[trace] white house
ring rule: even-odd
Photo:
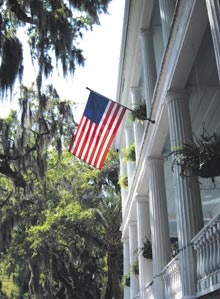
[[[156,121],[132,122],[127,112],[112,147],[120,151],[121,177],[128,175],[128,188],[122,187],[122,198],[123,216],[121,228],[124,251],[124,276],[130,274],[130,285],[124,287],[124,299],[143,298],[165,299],[176,298],[190,299],[199,298],[219,298],[220,282],[220,178],[215,176],[215,183],[209,178],[203,178],[192,175],[181,177],[179,165],[172,168],[173,155],[169,156],[172,150],[179,149],[203,133],[211,135],[220,134],[220,0],[126,0],[117,91],[118,102],[132,109],[142,103],[146,104],[146,114],[149,119]],[[136,162],[125,161],[122,149],[135,142]],[[152,243],[152,258],[145,258],[140,250],[147,238]],[[178,240],[178,254],[172,257],[173,240]],[[133,274],[132,265],[138,261],[139,275]]]

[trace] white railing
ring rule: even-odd
[[[197,266],[196,270],[197,282],[197,296],[201,296],[220,288],[220,214],[214,218],[194,237],[192,241],[194,249],[196,253],[196,262]]]
[[[169,299],[173,298],[178,299],[176,298],[181,298],[182,289],[181,286],[181,279],[180,268],[179,255],[178,255],[170,261],[165,267],[162,272],[163,280],[164,280],[165,292],[165,298]]]
[[[147,298],[148,299],[154,299],[153,292],[153,281],[151,281],[151,282],[147,284],[145,290],[146,288]]]

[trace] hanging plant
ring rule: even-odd
[[[126,175],[124,175],[120,177],[118,183],[121,187],[122,188],[123,188],[127,189],[128,187],[128,176]]]
[[[134,107],[129,116],[130,120],[133,122],[137,120],[138,121],[142,121],[142,122],[148,119],[147,118],[146,104],[144,103],[139,105],[135,107]]]
[[[137,260],[131,265],[131,269],[135,276],[138,276],[139,274],[139,267],[138,260]]]
[[[178,239],[174,237],[172,237],[170,238],[171,250],[171,257],[174,258],[179,252],[178,243]]]
[[[196,137],[194,141],[189,144],[185,144],[181,147],[172,151],[169,155],[173,155],[172,169],[173,171],[175,164],[181,167],[180,175],[184,177],[189,176],[192,172],[196,175],[203,178],[211,178],[213,182],[215,177],[220,176],[220,135],[215,134],[211,135],[205,134],[203,133],[200,138]]]
[[[123,148],[122,151],[124,155],[124,162],[135,162],[136,160],[135,145],[133,142],[132,144],[130,144],[127,148]]]
[[[150,240],[146,239],[146,240],[143,245],[145,245],[141,248],[141,252],[144,258],[148,259],[152,259],[152,244]]]
[[[130,273],[129,273],[123,276],[123,282],[125,286],[130,287]]]

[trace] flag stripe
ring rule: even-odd
[[[90,136],[89,134],[87,145],[85,147],[83,154],[81,158],[86,161],[87,161],[88,156],[91,150],[93,142],[94,142],[96,137],[97,131],[99,129],[98,124],[97,126],[94,122],[90,131]]]
[[[126,108],[110,100],[106,100],[106,98],[94,92],[91,92],[83,115],[81,119],[78,127],[76,132],[73,137],[69,150],[71,153],[89,164],[99,169],[101,169],[110,146],[122,120],[126,110]]]
[[[109,118],[108,123],[105,129],[106,129],[102,139],[100,142],[99,146],[96,153],[95,160],[94,158],[93,162],[96,166],[98,162],[98,160],[101,154],[106,141],[107,137],[110,133],[111,132],[111,128],[114,122],[117,115],[118,111],[120,107],[118,105],[114,105],[114,111],[112,113],[111,118]]]
[[[85,119],[84,123],[83,121],[83,125],[80,129],[80,134],[76,137],[78,137],[78,141],[77,139],[75,146],[74,151],[73,150],[74,155],[78,156],[84,141],[85,135],[87,131],[90,121],[86,118]]]
[[[108,132],[109,125],[111,121],[112,117],[113,118],[115,111],[117,107],[117,105],[113,104],[113,108],[110,113],[106,118],[104,129],[102,132],[101,138],[100,138],[96,148],[95,147],[91,163],[92,165],[96,165],[96,160],[97,160],[96,158],[99,153],[101,149],[100,147],[101,147],[103,140],[103,139],[105,136],[106,132]]]
[[[98,152],[101,143],[105,135],[105,133],[108,127],[108,125],[111,119],[113,114],[116,107],[114,103],[112,102],[111,101],[109,106],[108,106],[104,115],[103,123],[101,125],[99,134],[98,138],[99,137],[96,141],[96,143],[93,149],[89,161],[88,159],[88,163],[94,166],[95,165],[94,161]]]
[[[114,104],[113,102],[109,102],[106,108],[106,110],[104,114],[106,114],[106,115],[103,119],[103,120],[100,125],[96,127],[96,129],[94,133],[94,137],[92,141],[91,139],[92,142],[90,142],[91,145],[88,151],[88,154],[86,158],[85,159],[86,162],[90,164],[95,151],[98,146],[99,141],[102,135],[103,129],[104,131],[104,127],[106,124],[107,120],[109,117],[112,110],[114,106]]]
[[[84,150],[88,142],[89,134],[90,136],[90,131],[94,123],[89,120],[87,120],[87,125],[85,129],[85,131],[81,140],[81,143],[79,148],[76,154],[79,157],[83,159],[83,156]]]
[[[104,163],[105,158],[108,152],[110,146],[116,134],[120,124],[126,111],[127,110],[123,109],[120,114],[119,117],[119,118],[114,129],[112,134],[108,136],[110,136],[107,146],[106,144],[106,146],[105,150],[102,156],[99,157],[101,158],[99,163],[99,165],[98,163],[97,168],[101,169]]]
[[[74,136],[70,147],[69,150],[72,153],[74,153],[74,149],[78,143],[79,138],[83,131],[85,123],[87,119],[83,116],[80,121],[79,125],[76,132]]]

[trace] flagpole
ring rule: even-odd
[[[111,101],[118,104],[119,105],[132,112],[133,112],[133,110],[123,105],[108,98],[93,90],[87,87],[85,88],[91,92],[93,92]],[[152,120],[148,118],[145,119],[147,120],[154,124],[155,122],[155,120]]]

